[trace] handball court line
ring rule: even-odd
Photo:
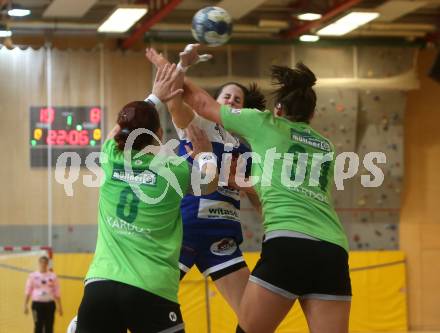
[[[367,266],[362,267],[352,268],[351,267],[350,272],[356,272],[387,267],[403,264],[405,263],[405,260],[398,260],[400,261],[395,261],[386,263]],[[31,270],[11,265],[5,264],[0,264],[0,269],[5,269],[19,272],[30,273],[34,271],[32,270]],[[60,279],[68,280],[83,281],[84,277],[75,276],[63,275],[58,275],[57,273],[57,277]],[[189,282],[191,281],[186,281]],[[196,282],[198,281],[193,281]]]

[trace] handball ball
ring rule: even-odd
[[[199,42],[203,44],[207,44],[209,46],[218,46],[226,43],[229,39],[232,32],[232,19],[227,11],[219,7],[206,7],[199,10],[194,16],[192,22],[192,33],[194,38]]]
[[[75,316],[70,323],[67,330],[67,333],[76,333],[77,323],[77,316]]]

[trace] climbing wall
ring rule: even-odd
[[[398,247],[398,228],[400,205],[400,196],[403,174],[403,116],[407,94],[397,91],[359,91],[359,117],[357,135],[357,151],[360,157],[364,157],[368,152],[382,152],[386,154],[386,163],[380,165],[385,177],[382,185],[377,188],[366,188],[361,185],[360,175],[369,173],[362,167],[354,186],[353,195],[352,210],[340,214],[344,222],[351,241],[352,248],[359,249],[392,249]]]
[[[355,152],[359,159],[359,170],[355,177],[344,181],[344,190],[334,190],[333,199],[335,207],[347,232],[352,249],[393,249],[398,247],[398,228],[400,201],[400,193],[402,185],[403,169],[403,130],[402,125],[403,113],[405,108],[406,94],[399,91],[373,91],[353,90],[317,89],[318,99],[316,115],[311,125],[332,141],[335,145],[337,154],[344,152]],[[366,153],[383,152],[386,156],[386,164],[377,164],[384,173],[384,181],[379,187],[367,188],[361,184],[361,176],[370,174],[363,164]]]

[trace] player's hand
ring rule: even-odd
[[[213,56],[209,54],[198,55],[198,49],[200,46],[200,44],[188,44],[183,51],[179,53],[180,61],[182,68],[187,68],[196,64],[200,62],[204,62],[210,60]]]
[[[169,61],[161,54],[163,53],[159,53],[153,48],[146,48],[145,56],[150,62],[158,68],[160,68],[166,65],[167,64],[169,64]]]
[[[57,308],[59,316],[63,316],[63,311],[61,307],[58,307],[58,310]]]
[[[29,311],[28,305],[27,307],[25,304],[24,310],[24,314],[27,315],[28,315]]]
[[[179,74],[179,72],[176,68],[175,64],[169,65],[171,64],[167,64],[162,67],[158,68],[153,86],[152,93],[158,97],[163,103],[167,102],[172,99],[178,95],[183,93],[183,89],[178,89],[173,91],[171,90],[175,80]]]
[[[194,125],[189,125],[185,130],[192,145],[193,149],[191,150],[189,146],[186,145],[185,148],[189,155],[193,158],[200,153],[205,152],[212,152],[212,145],[208,137],[204,131],[198,127]]]

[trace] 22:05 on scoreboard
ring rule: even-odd
[[[100,107],[92,106],[82,106],[78,107],[30,107],[30,157],[31,167],[47,167],[49,153],[51,153],[52,161],[51,165],[55,166],[58,157],[64,152],[75,152],[79,154],[83,165],[88,154],[92,152],[99,152],[100,150],[103,132],[102,125],[103,111]]]

